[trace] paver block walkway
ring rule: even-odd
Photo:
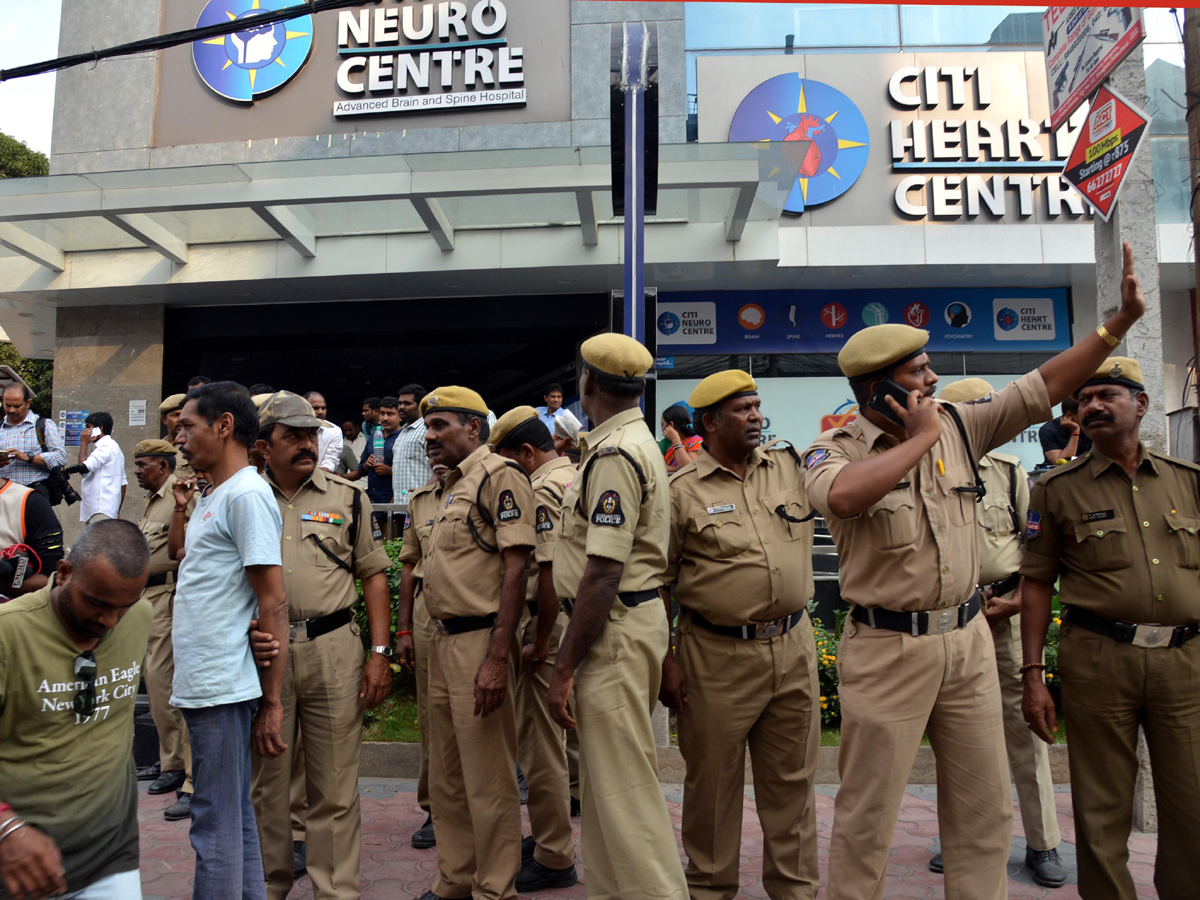
[[[362,858],[362,900],[397,900],[420,897],[431,885],[436,872],[436,850],[414,850],[408,839],[425,819],[416,802],[415,781],[396,779],[360,779],[363,831]],[[903,800],[886,876],[885,898],[944,898],[943,878],[927,870],[928,858],[937,851],[936,789],[932,786],[910,786]],[[143,792],[138,800],[141,835],[141,866],[144,900],[189,900],[195,859],[187,837],[188,822],[166,822],[161,814],[175,796],[153,797]],[[1058,817],[1063,836],[1060,852],[1071,876],[1068,886],[1055,891],[1037,886],[1023,865],[1024,851],[1019,812],[1015,816],[1016,833],[1009,869],[1009,895],[1013,898],[1052,898],[1056,900],[1079,900],[1075,877],[1074,828],[1069,789],[1063,786],[1056,793]],[[752,790],[748,788],[744,805],[740,896],[767,900],[761,882],[762,832],[757,820]],[[1152,883],[1156,836],[1135,833],[1130,839],[1130,867],[1140,898],[1158,898]],[[817,787],[818,845],[822,884],[826,883],[835,786]],[[577,852],[581,882],[572,889],[525,895],[543,900],[579,900],[586,897],[585,874]],[[680,785],[663,785],[677,835],[680,825],[682,790]],[[303,877],[294,887],[288,900],[312,900],[311,880]],[[524,834],[529,832],[527,816],[523,808]]]

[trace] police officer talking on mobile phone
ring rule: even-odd
[[[1091,334],[1001,391],[969,403],[942,403],[932,398],[938,379],[924,350],[929,333],[896,323],[869,327],[851,336],[837,358],[861,405],[856,424],[823,433],[804,454],[804,487],[812,504],[824,513],[842,562],[842,596],[853,605],[839,656],[843,725],[839,764],[843,781],[835,802],[827,897],[834,900],[880,896],[891,839],[907,777],[923,734],[927,733],[939,764],[938,810],[947,900],[1003,900],[1007,895],[1007,868],[1012,832],[1012,803],[994,646],[980,606],[977,513],[985,490],[978,468],[979,456],[1006,442],[1033,423],[1050,419],[1051,409],[1091,376],[1145,310],[1146,302],[1133,270],[1133,250],[1125,243],[1121,306],[1116,314]],[[902,401],[879,390],[889,379],[907,395]]]

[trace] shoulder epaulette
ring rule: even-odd
[[[1013,466],[1023,466],[1020,458],[1014,455],[1003,453],[996,451],[991,451],[985,455],[995,460],[1001,461]]]
[[[1147,452],[1156,458],[1164,461],[1190,470],[1194,472],[1200,473],[1200,465],[1193,462],[1155,451],[1147,448]]]
[[[1067,474],[1078,471],[1083,468],[1085,463],[1090,462],[1092,456],[1089,450],[1089,452],[1065,464],[1056,467],[1050,471],[1040,476],[1037,483],[1047,483],[1051,480]]]

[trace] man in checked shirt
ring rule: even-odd
[[[48,489],[38,484],[45,480],[51,468],[66,465],[67,461],[62,438],[55,423],[48,418],[43,421],[44,444],[39,440],[37,425],[40,417],[29,408],[35,394],[24,384],[12,383],[3,390],[4,419],[0,423],[0,471],[12,481],[31,487],[48,497]]]

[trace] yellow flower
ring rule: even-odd
[[[1045,677],[1049,680],[1052,680],[1055,676],[1051,673],[1047,673]]]
[[[1059,625],[1061,625],[1061,618],[1055,616],[1054,620],[1054,624]]]
[[[824,696],[822,696],[819,698],[822,703],[823,703],[828,699]]]

